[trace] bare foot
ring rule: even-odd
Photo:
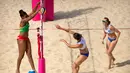
[[[112,64],[113,65],[115,65],[115,63],[114,63],[116,59],[114,58],[113,57]]]
[[[108,69],[109,70],[115,67],[113,66],[109,66]]]
[[[111,67],[108,67],[108,69],[111,69]]]
[[[20,73],[20,71],[18,70],[16,70],[16,73]]]

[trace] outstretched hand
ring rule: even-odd
[[[102,44],[104,44],[104,40],[102,40]]]
[[[58,29],[60,29],[62,28],[58,25],[56,25],[57,30]]]

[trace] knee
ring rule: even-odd
[[[18,58],[18,60],[22,60],[24,56],[25,55],[20,55]]]
[[[111,56],[111,52],[109,51],[107,51],[107,53],[110,57]]]
[[[74,63],[72,66],[72,69],[76,69],[77,67],[78,66]]]
[[[27,56],[30,58],[32,58],[32,54],[31,53],[27,53]]]

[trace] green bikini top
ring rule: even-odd
[[[30,31],[29,30],[29,23],[25,23],[27,24],[23,27],[20,27],[20,32],[22,33]]]

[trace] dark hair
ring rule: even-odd
[[[108,23],[108,25],[111,23],[109,19],[110,18],[104,17],[104,20],[105,18]]]
[[[22,10],[19,10],[20,17],[24,17],[22,16],[27,15],[27,13],[21,9]]]
[[[78,39],[78,43],[81,39],[82,37],[82,35],[78,33],[74,33],[73,36],[77,41]]]

